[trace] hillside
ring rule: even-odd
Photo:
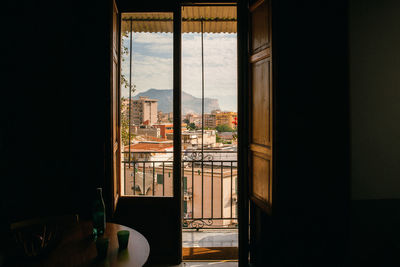
[[[150,89],[146,91],[138,94],[134,96],[134,99],[137,99],[142,96],[146,96],[152,99],[158,99],[158,110],[165,113],[173,111],[173,89]],[[201,113],[201,99],[193,96],[185,92],[182,92],[182,114],[190,113],[192,112],[197,113]],[[220,109],[219,104],[217,99],[205,98],[204,101],[204,112],[209,113],[213,110]]]

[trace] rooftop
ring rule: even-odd
[[[134,144],[128,145],[124,147],[124,151],[128,151],[130,146],[131,152],[132,151],[138,152],[155,151],[166,151],[167,149],[171,149],[173,148],[173,144],[171,143],[136,143],[138,144]]]
[[[151,141],[160,142],[164,142],[168,141],[170,145],[171,144],[172,144],[169,140],[165,138],[161,138],[150,136],[145,136],[145,139]]]
[[[158,102],[158,99],[151,99],[148,97],[144,96],[140,96],[139,99],[135,99],[131,101],[135,102],[140,101],[145,101]]]

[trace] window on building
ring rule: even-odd
[[[184,193],[187,193],[187,178],[185,175],[183,178],[183,189]]]
[[[184,214],[187,214],[187,202],[185,199],[183,203]]]
[[[163,184],[164,180],[164,176],[161,174],[157,174],[157,184]]]

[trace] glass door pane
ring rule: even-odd
[[[121,138],[122,144],[121,151],[121,174],[122,194],[128,196],[138,196],[173,197],[173,191],[173,75],[173,12],[147,12],[145,13],[122,13],[121,32],[121,100]]]
[[[200,5],[193,4],[182,7],[182,119],[187,128],[182,130],[182,164],[183,190],[183,260],[196,260],[205,259],[209,260],[228,259],[237,259],[238,238],[237,187],[237,61],[236,8],[235,4],[227,5]],[[219,255],[204,252],[211,247],[218,247]]]

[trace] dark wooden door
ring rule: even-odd
[[[251,176],[250,183],[250,197],[252,201],[266,212],[271,213],[272,203],[272,118],[272,90],[271,45],[270,16],[269,17],[270,5],[269,0],[259,1],[250,7],[250,17],[251,21],[250,28],[250,55],[249,59],[250,71],[250,108],[249,112],[250,116],[250,148],[249,146]]]
[[[248,112],[249,116],[249,146],[248,150],[249,158],[249,191],[250,213],[250,262],[256,265],[263,265],[265,254],[262,250],[268,242],[265,238],[265,233],[269,228],[268,223],[271,219],[273,215],[274,180],[273,175],[273,101],[272,78],[272,57],[271,34],[271,0],[261,0],[254,3],[249,6],[249,108]]]

